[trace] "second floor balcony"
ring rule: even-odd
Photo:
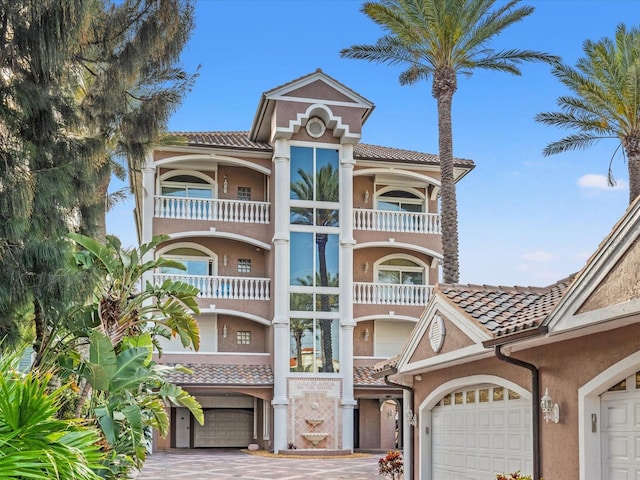
[[[389,232],[415,233],[428,234],[441,234],[441,218],[439,214],[418,212],[377,210],[356,208],[354,211],[354,230]]]
[[[167,279],[184,282],[194,286],[200,290],[198,296],[202,298],[219,299],[250,300],[259,300],[266,301],[270,300],[270,278],[245,277],[217,276],[157,273],[154,276],[154,282],[161,283]]]
[[[363,282],[354,282],[354,304],[361,304],[421,306],[426,305],[429,300],[432,293],[433,287],[428,285],[400,284],[377,283]]]
[[[270,202],[249,201],[228,199],[218,199],[183,197],[160,195],[155,197],[154,217],[159,218],[190,220],[221,221],[226,222],[267,224],[270,222],[269,213]]]

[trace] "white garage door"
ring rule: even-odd
[[[253,432],[253,412],[241,410],[225,409],[209,409],[204,411],[204,423],[202,426],[197,423],[195,424],[194,443],[194,447],[246,447],[252,442]]]
[[[530,400],[521,398],[517,393],[502,387],[482,385],[469,387],[445,396],[432,411],[432,467],[432,480],[484,480],[495,478],[497,473],[513,472],[520,469],[523,474],[532,474],[532,450],[531,405]]]
[[[602,480],[635,480],[640,479],[640,374],[636,374],[613,387],[601,397],[601,429],[602,451]]]

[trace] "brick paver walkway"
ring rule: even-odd
[[[338,457],[317,459],[300,457],[289,458],[283,457],[264,457],[248,454],[239,450],[225,449],[199,449],[195,450],[172,450],[149,455],[141,472],[137,475],[136,480],[222,480],[226,479],[259,480],[294,480],[311,479],[334,480],[342,479],[359,480],[381,480],[377,472],[377,463],[379,456],[374,454],[361,458]]]

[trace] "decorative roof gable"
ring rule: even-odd
[[[281,137],[290,138],[306,125],[310,118],[317,117],[323,120],[333,137],[340,138],[342,143],[356,144],[360,140],[362,126],[374,108],[374,104],[357,93],[318,69],[316,71],[263,93],[256,112],[249,135],[250,141],[269,142]]]
[[[628,207],[624,216],[620,219],[577,275],[571,287],[557,307],[545,321],[550,335],[556,335],[568,331],[590,327],[604,329],[616,328],[632,321],[631,316],[640,313],[640,247],[639,243],[640,233],[640,197]]]

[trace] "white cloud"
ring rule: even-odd
[[[616,190],[624,190],[628,188],[626,180],[616,180],[616,184],[612,187],[608,185],[608,181],[606,176],[602,175],[594,174],[586,174],[579,178],[577,182],[578,186],[583,188],[587,188],[605,190],[609,189]]]
[[[539,250],[530,252],[524,254],[523,257],[524,260],[534,262],[549,262],[554,259],[554,255],[549,252]]]

